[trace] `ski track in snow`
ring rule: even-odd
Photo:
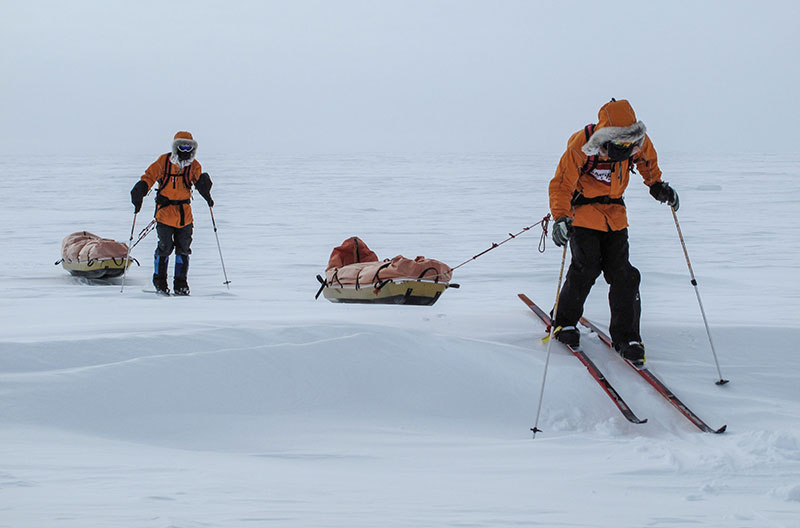
[[[225,289],[214,235],[203,202],[194,202],[195,226],[189,298],[158,298],[140,291],[149,286],[154,233],[133,250],[142,267],[132,267],[120,294],[120,280],[84,281],[54,266],[63,236],[79,229],[126,241],[132,217],[128,191],[149,160],[48,159],[0,160],[0,190],[12,196],[16,168],[27,166],[29,192],[50,208],[46,217],[23,201],[10,201],[0,212],[7,235],[0,261],[0,487],[0,526],[126,527],[287,526],[651,526],[800,527],[800,392],[797,388],[800,290],[795,279],[799,251],[784,242],[798,239],[796,156],[705,159],[684,164],[662,153],[665,177],[682,195],[679,215],[727,385],[718,388],[716,370],[671,216],[634,178],[628,192],[632,262],[642,271],[643,330],[651,370],[712,427],[729,424],[724,435],[702,434],[591,334],[583,332],[583,347],[646,425],[628,424],[574,356],[553,345],[537,439],[530,438],[545,360],[544,327],[515,296],[522,291],[544,307],[552,303],[561,251],[537,252],[538,232],[533,230],[456,271],[461,290],[450,290],[432,307],[336,305],[312,298],[332,247],[357,234],[381,257],[423,254],[456,265],[546,214],[546,189],[556,156],[380,156],[269,158],[244,164],[222,159],[200,159],[214,179],[215,216],[231,288]],[[600,278],[587,302],[586,315],[603,327],[607,322],[607,288]],[[362,184],[377,175],[406,182],[392,193]],[[66,174],[81,193],[64,200],[62,189],[51,184]],[[307,190],[325,188],[333,178],[336,189],[359,188],[358,198]],[[751,182],[766,171],[781,195]],[[149,221],[152,194],[146,200],[136,232]],[[767,208],[776,230],[753,221]]]

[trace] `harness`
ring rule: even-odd
[[[185,223],[185,211],[184,206],[190,204],[191,199],[179,200],[172,200],[162,195],[162,191],[166,188],[166,186],[170,177],[176,178],[178,175],[172,175],[170,171],[171,161],[168,153],[165,162],[164,174],[162,178],[158,180],[159,185],[155,199],[156,205],[156,213],[162,208],[168,206],[180,206],[180,223],[183,227]],[[185,187],[191,191],[191,185],[189,177],[191,165],[185,167],[181,178]],[[177,185],[173,178],[173,189]]]
[[[576,190],[573,195],[571,202],[571,206],[578,206],[598,203],[601,204],[612,204],[625,205],[623,198],[612,198],[607,195],[596,196],[589,198],[584,196],[580,190]],[[595,170],[609,170],[612,175],[615,171],[617,162],[601,160],[599,155],[595,154],[590,156],[580,170],[581,175],[588,174]],[[587,143],[595,130],[597,124],[591,123],[584,127],[584,132]],[[627,167],[628,172],[634,172],[633,156],[627,159],[628,166]],[[622,178],[622,174],[620,174],[620,179]]]
[[[580,191],[576,190],[573,195],[571,202],[571,206],[578,206],[598,203],[603,204],[612,204],[625,205],[624,201],[622,197],[616,198],[612,198],[608,195],[604,195],[588,198],[583,195]]]

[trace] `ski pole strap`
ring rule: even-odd
[[[625,205],[623,198],[611,198],[610,196],[606,195],[591,197],[586,197],[579,191],[576,190],[571,201],[571,205],[576,206],[588,205],[597,203],[602,204],[612,204]]]

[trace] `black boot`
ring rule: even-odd
[[[631,341],[628,343],[619,345],[615,344],[615,348],[622,357],[636,366],[642,366],[645,362],[645,347],[641,342],[635,341]]]
[[[165,257],[156,255],[154,264],[155,270],[153,277],[153,283],[155,290],[159,293],[169,294],[169,289],[167,285],[167,270],[169,257]]]
[[[189,262],[189,255],[176,255],[174,281],[173,283],[175,295],[189,295],[190,291],[188,286],[187,277]]]
[[[175,277],[173,282],[174,290],[174,295],[184,296],[188,296],[190,293],[186,277]]]
[[[559,327],[554,334],[557,340],[572,348],[578,348],[580,345],[580,331],[574,326],[568,326],[566,327]]]

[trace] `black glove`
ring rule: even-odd
[[[679,208],[679,198],[677,192],[665,182],[658,181],[650,186],[650,194],[657,200],[663,203],[670,205],[676,212]]]
[[[552,233],[552,240],[557,246],[561,247],[566,245],[573,232],[572,224],[573,220],[571,217],[561,217],[555,221]]]
[[[141,209],[144,196],[148,193],[149,188],[146,182],[140,179],[134,186],[130,192],[131,196],[131,201],[135,209],[135,213],[138,213]]]
[[[195,183],[195,187],[203,198],[205,199],[209,206],[213,208],[214,202],[210,194],[210,191],[213,184],[209,175],[210,174],[203,172]]]

